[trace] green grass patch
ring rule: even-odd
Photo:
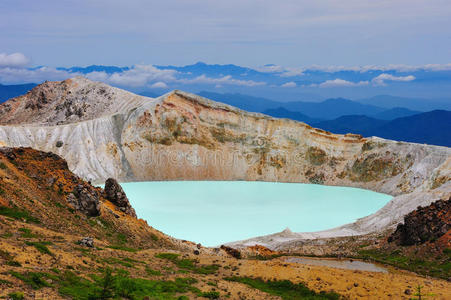
[[[8,298],[12,300],[21,300],[25,299],[24,297],[24,293],[20,292],[13,292],[8,294]]]
[[[193,259],[181,259],[179,258],[179,254],[171,253],[160,253],[155,255],[155,257],[168,260],[172,262],[179,268],[185,270],[191,271],[195,273],[202,274],[211,274],[215,273],[219,268],[219,265],[214,264],[212,265],[204,265],[198,266]]]
[[[1,279],[0,280],[0,285],[4,285],[9,286],[13,285],[13,283],[7,280]]]
[[[74,250],[78,250],[78,251],[82,252],[82,253],[87,255],[91,253],[91,249],[89,248],[75,247]],[[76,242],[77,245],[80,243]]]
[[[7,169],[7,167],[5,163],[1,162],[0,163],[0,169],[4,169],[3,170]]]
[[[53,257],[53,253],[49,250],[47,246],[53,244],[50,242],[41,242],[43,241],[37,242],[28,242],[28,241],[24,243],[29,246],[33,246],[40,252],[44,254],[52,255]]]
[[[127,243],[128,241],[127,236],[125,234],[121,233],[117,233],[116,236],[116,240],[117,238],[118,243],[122,245]]]
[[[154,270],[146,266],[145,270],[148,275],[155,276],[160,276],[163,274],[160,271],[156,270]]]
[[[7,260],[8,260],[12,259],[12,255],[8,252],[4,250],[0,249],[0,258]]]
[[[376,250],[363,250],[359,251],[359,258],[371,260],[377,262],[394,266],[399,268],[408,270],[420,274],[446,279],[450,278],[451,274],[451,255],[444,253],[443,257],[439,257],[434,260],[426,260],[414,257],[409,257],[402,255],[401,251],[385,252]]]
[[[170,260],[172,261],[177,260],[180,255],[175,253],[159,253],[154,256],[157,258],[158,258]]]
[[[7,265],[15,267],[20,267],[22,266],[19,262],[12,260],[8,261],[7,260],[6,265]]]
[[[30,215],[27,211],[18,209],[19,208],[12,208],[4,206],[0,206],[0,215],[6,216],[17,220],[25,220],[25,222],[36,223],[40,223],[40,221],[36,218]]]
[[[451,257],[451,249],[449,248],[447,248],[443,250],[443,253],[449,257],[450,259]]]
[[[12,255],[8,252],[0,249],[0,258],[4,259],[6,261],[5,264],[9,266],[18,267],[22,266],[21,265],[20,263],[14,260]]]
[[[57,202],[53,202],[56,207],[60,208],[64,208],[64,207],[61,203]]]
[[[61,276],[58,282],[59,286],[59,294],[70,297],[76,300],[107,299],[127,299],[140,300],[147,296],[151,299],[179,299],[175,294],[184,293],[201,293],[198,289],[192,286],[197,280],[190,278],[178,278],[172,281],[154,280],[150,280],[138,278],[132,278],[123,273],[118,273],[114,274],[110,269],[106,269],[102,275],[92,275],[90,280],[77,276],[74,272],[67,271]]]
[[[27,228],[19,228],[20,233],[23,238],[35,238],[39,236],[40,235],[34,234],[33,234],[31,230]]]
[[[10,232],[6,232],[2,234],[1,233],[0,237],[5,238],[9,238],[13,236],[14,235]]]
[[[216,291],[210,291],[208,292],[204,292],[198,293],[198,296],[210,299],[219,299],[220,295],[220,293]]]
[[[49,277],[48,274],[41,272],[32,272],[20,273],[12,271],[10,271],[10,274],[15,277],[21,280],[32,288],[35,289],[39,289],[43,287],[50,287],[51,285],[44,278]]]
[[[286,280],[278,281],[277,280],[271,281],[272,280],[267,281],[257,278],[256,279],[247,277],[230,277],[225,280],[243,283],[251,287],[262,291],[272,295],[278,296],[285,300],[289,300],[306,299],[312,300],[329,299],[331,300],[340,299],[340,295],[336,293],[332,292],[324,292],[316,293],[315,291],[311,290],[301,283],[295,284],[290,281]]]
[[[122,245],[111,245],[109,246],[105,246],[108,248],[116,250],[120,250],[134,253],[139,251],[138,249],[134,248],[127,247]]]
[[[125,267],[133,268],[135,267],[132,261],[128,259],[124,258],[107,257],[109,258],[104,258],[102,261],[108,264],[113,265],[121,265]]]

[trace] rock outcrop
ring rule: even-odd
[[[247,180],[299,182],[358,187],[394,195],[393,200],[378,212],[355,222],[335,229],[317,233],[293,233],[258,238],[236,243],[233,247],[243,247],[260,244],[272,249],[295,247],[296,241],[312,238],[355,235],[384,230],[399,223],[405,215],[420,205],[426,206],[436,199],[445,199],[451,195],[451,148],[392,141],[375,137],[367,138],[352,134],[338,135],[311,127],[304,123],[248,112],[181,91],[174,91],[155,99],[140,96],[78,77],[61,82],[48,82],[37,87],[27,95],[10,100],[0,106],[0,145],[15,147],[24,146],[55,153],[65,158],[71,170],[82,178],[99,184],[112,177],[120,181],[166,180]]]
[[[66,198],[67,201],[75,210],[80,211],[88,216],[97,216],[100,214],[99,199],[99,195],[97,191],[92,191],[85,187],[84,185],[80,184],[75,187],[72,193],[68,194]]]
[[[136,218],[136,214],[129,201],[125,193],[122,188],[116,180],[112,178],[106,179],[104,190],[106,200],[107,199],[119,208],[119,210],[123,212]]]
[[[389,238],[389,242],[395,242],[399,245],[403,246],[418,245],[430,241],[435,241],[451,231],[451,197],[447,200],[439,200],[426,207],[419,207],[414,211],[404,217],[404,223],[397,226],[396,230]]]

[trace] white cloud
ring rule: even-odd
[[[370,84],[370,83],[375,86],[385,86],[387,81],[391,81],[408,82],[416,79],[413,75],[403,76],[395,76],[387,73],[383,73],[369,81],[364,81],[354,82],[337,78],[338,79],[328,80],[323,82],[319,84],[312,84],[307,87],[311,87],[329,88],[336,87],[353,87],[366,86]]]
[[[137,65],[132,68],[128,70],[124,71],[120,73],[114,73],[109,76],[106,80],[107,82],[121,86],[139,87],[144,86],[151,82],[156,81],[170,82],[176,80],[175,75],[178,72],[174,70],[163,70],[159,69],[152,65]]]
[[[288,82],[286,83],[281,85],[281,87],[288,88],[296,87],[297,85],[295,82],[291,81],[292,82]]]
[[[339,87],[352,87],[365,86],[369,84],[369,82],[367,81],[353,82],[337,78],[337,79],[332,80],[328,80],[319,84],[313,84],[309,86],[316,87],[324,88]]]
[[[341,66],[333,65],[327,66],[313,65],[306,67],[285,67],[278,65],[274,65],[272,64],[254,68],[254,70],[265,73],[273,73],[283,77],[301,76],[307,71],[317,71],[330,73],[334,73],[342,71],[351,71],[364,73],[371,71],[377,71],[386,72],[390,71],[401,72],[412,72],[424,70],[425,71],[451,71],[451,63],[446,64],[437,64],[415,65],[391,64],[385,66],[377,65],[351,66]]]
[[[85,75],[85,77],[91,80],[95,81],[99,81],[106,82],[109,76],[107,73],[102,71],[103,72],[92,72]]]
[[[3,67],[20,68],[25,66],[29,64],[31,60],[27,58],[24,54],[20,53],[11,53],[13,54],[0,53],[0,68]]]
[[[451,63],[447,64],[428,64],[423,66],[422,69],[428,71],[451,71]]]
[[[102,81],[114,85],[130,87],[138,87],[149,86],[153,88],[167,88],[169,83],[194,84],[213,84],[217,86],[224,85],[255,86],[265,85],[265,82],[258,82],[251,80],[243,80],[235,79],[229,75],[216,78],[207,77],[205,74],[191,79],[187,78],[178,78],[178,75],[187,75],[187,73],[183,73],[173,70],[168,70],[159,69],[152,65],[137,65],[128,70],[118,73],[114,73],[110,75],[103,72],[93,72],[85,75],[90,79]]]
[[[278,65],[270,64],[262,66],[256,67],[255,66],[254,70],[264,73],[280,73],[284,71],[284,67]]]
[[[180,79],[176,81],[186,84],[191,84],[200,83],[207,84],[224,85],[228,85],[251,86],[257,86],[266,85],[266,83],[264,82],[259,82],[251,80],[241,80],[235,79],[230,75],[225,76],[218,78],[214,78],[208,77],[205,75],[201,75],[192,79]]]
[[[285,67],[277,65],[271,64],[267,65],[266,65],[254,68],[254,70],[265,73],[275,73],[279,75],[281,77],[291,77],[304,75],[303,74],[304,69],[295,67]]]
[[[168,87],[167,84],[161,81],[154,83],[151,85],[151,88],[159,88],[164,89]]]
[[[447,64],[437,64],[415,65],[391,64],[384,66],[376,65],[354,66],[325,66],[313,65],[305,68],[304,71],[320,71],[324,72],[333,73],[343,71],[352,71],[364,73],[370,71],[380,71],[385,72],[389,71],[404,72],[412,72],[424,70],[425,71],[451,71],[451,63]]]
[[[53,81],[57,81],[62,80],[80,75],[79,73],[69,73],[65,71],[58,70],[54,68],[47,67],[43,67],[35,69],[15,68],[8,67],[6,68],[0,68],[0,82],[6,84],[32,83],[40,83],[46,80]]]
[[[303,72],[304,70],[301,68],[285,68],[284,72],[279,75],[282,77],[291,77],[304,75]]]
[[[406,82],[415,80],[415,76],[411,75],[405,76],[394,76],[390,74],[384,73],[372,79],[372,83],[377,86],[382,86],[386,85],[386,81],[395,81]]]

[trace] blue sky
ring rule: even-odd
[[[110,0],[61,0],[57,1],[1,0],[0,5],[0,53],[22,53],[31,60],[31,65],[62,66],[99,64],[107,65],[164,64],[182,65],[202,61],[210,63],[232,63],[247,66],[259,66],[270,63],[295,67],[315,65],[339,65],[346,66],[404,64],[414,65],[451,63],[451,0],[319,0],[315,1],[295,0],[276,1],[262,0],[232,0],[224,1],[202,0],[175,0],[155,1],[133,0],[124,1]]]
[[[202,0],[168,0],[162,1],[128,0],[68,0],[50,1],[0,0],[0,84],[37,83],[47,80],[60,80],[80,75],[136,92],[153,91],[157,95],[175,88],[195,92],[206,90],[225,93],[242,93],[285,101],[296,100],[318,100],[330,97],[364,98],[382,94],[451,100],[451,0],[271,0],[232,0],[224,1]],[[114,71],[92,69],[81,72],[60,67],[85,66],[96,64],[131,67]],[[201,60],[211,65],[197,65],[180,68],[163,66],[176,66],[191,65]],[[214,66],[210,64],[235,64],[235,66]]]

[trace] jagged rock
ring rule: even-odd
[[[0,148],[0,152],[6,156],[9,160],[15,160],[16,156],[14,153],[13,149],[11,148]]]
[[[95,192],[80,184],[75,187],[72,193],[69,194],[66,199],[71,206],[75,209],[83,213],[88,216],[98,216],[100,213],[100,208],[99,195]]]
[[[222,244],[220,248],[226,252],[228,254],[237,259],[241,259],[241,252],[239,250],[223,245]]]
[[[94,242],[93,238],[89,237],[83,237],[78,243],[83,246],[89,247],[92,248],[94,247]]]
[[[131,216],[136,217],[135,211],[130,204],[128,199],[125,193],[122,188],[116,180],[112,178],[106,179],[104,191],[106,200],[107,199],[119,208],[119,210]]]
[[[419,207],[414,211],[404,217],[404,224],[399,224],[395,232],[388,239],[389,242],[395,242],[400,245],[405,246],[422,244],[428,241],[433,241],[439,238],[451,230],[451,198],[448,200],[439,200],[426,207]]]

